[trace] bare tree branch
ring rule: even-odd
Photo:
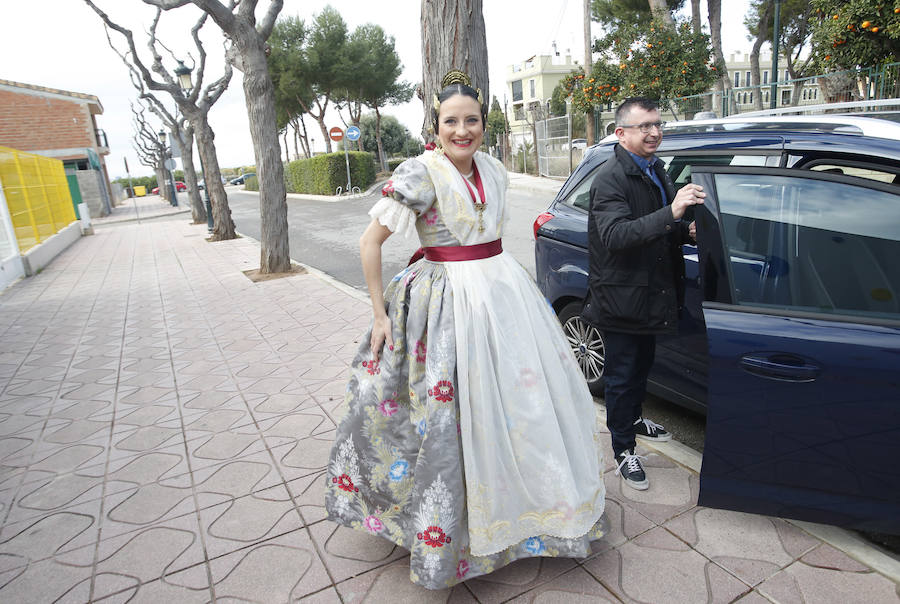
[[[283,7],[283,0],[273,0],[271,3],[267,12],[257,29],[262,39],[267,40],[270,36],[278,15]]]

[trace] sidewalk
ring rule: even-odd
[[[699,456],[674,442],[649,451],[650,491],[622,490],[606,451],[608,533],[586,560],[529,559],[443,592],[427,592],[409,583],[406,551],[375,537],[338,527],[323,518],[323,476],[336,424],[341,420],[347,367],[369,322],[370,311],[366,296],[314,273],[254,283],[240,272],[258,267],[259,247],[251,238],[208,244],[205,227],[176,216],[99,228],[73,245],[42,272],[5,290],[0,302],[0,602],[204,602],[228,599],[263,602],[505,602],[734,602],[899,602],[900,564],[838,529],[697,507]]]
[[[115,207],[109,215],[103,217],[91,218],[92,225],[97,227],[105,225],[123,222],[136,221],[175,214],[190,213],[190,202],[187,194],[178,196],[179,206],[174,206],[157,195],[152,195],[129,198],[122,201]]]

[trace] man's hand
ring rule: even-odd
[[[690,183],[686,185],[679,190],[671,204],[672,213],[674,220],[680,220],[684,215],[686,209],[690,206],[699,204],[703,204],[703,200],[706,196],[701,186]]]

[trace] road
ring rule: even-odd
[[[378,193],[358,199],[334,201],[316,201],[288,199],[288,220],[291,258],[325,272],[338,280],[362,291],[367,291],[359,260],[358,239],[370,221],[367,212],[380,197]],[[533,226],[534,218],[546,209],[553,196],[551,192],[509,187],[510,218],[503,239],[503,247],[535,277]],[[661,424],[671,431],[675,439],[702,453],[705,431],[705,418],[652,395],[644,402],[644,415]],[[227,189],[233,219],[239,232],[255,239],[260,239],[259,195],[230,185]],[[383,279],[385,284],[406,265],[410,256],[419,247],[418,240],[394,235],[382,247]]]

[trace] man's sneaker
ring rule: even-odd
[[[634,422],[636,438],[649,441],[658,442],[665,442],[671,440],[671,434],[660,425],[646,418],[640,418]]]
[[[649,486],[649,482],[643,469],[639,459],[647,459],[641,456],[635,455],[633,450],[626,450],[616,456],[617,467],[614,474],[621,474],[625,484],[637,490],[646,490]]]

